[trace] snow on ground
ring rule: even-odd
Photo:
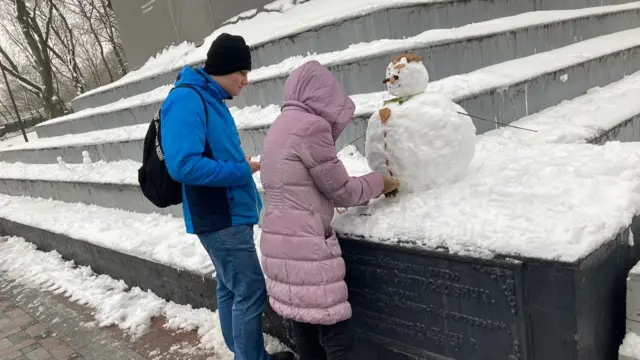
[[[636,359],[640,358],[640,336],[634,333],[630,332],[625,335],[625,337],[619,349],[619,355],[626,356],[631,359]]]
[[[337,23],[382,9],[419,4],[443,2],[445,0],[350,0],[346,2],[342,0],[312,0],[307,2],[293,6],[286,6],[282,12],[260,12],[255,17],[232,24],[224,25],[205,38],[203,45],[197,48],[189,43],[183,43],[168,49],[152,58],[139,69],[129,73],[117,81],[82,94],[79,98],[115,88],[144,78],[178,69],[184,66],[204,62],[209,46],[216,37],[225,32],[243,36],[249,46],[254,47],[276,39],[287,37],[314,28],[333,23]],[[276,7],[281,1],[275,1],[270,8]]]
[[[482,134],[487,137],[500,138],[505,141],[524,144],[545,143],[582,143],[594,139],[640,113],[640,71],[604,87],[592,88],[584,95],[520,119],[510,124],[517,126],[538,131],[534,133],[514,128],[504,127]]]
[[[335,219],[334,224],[339,233],[363,236],[371,241],[430,249],[446,248],[453,253],[482,257],[489,257],[494,254],[531,257],[571,262],[580,259],[611,239],[628,226],[635,215],[640,214],[640,143],[608,143],[602,146],[583,144],[551,144],[529,145],[508,144],[482,137],[476,147],[476,155],[465,178],[460,181],[424,192],[404,195],[393,199],[379,198],[366,207],[352,209]]]
[[[167,319],[166,328],[174,330],[196,331],[201,339],[200,347],[216,352],[216,356],[210,360],[233,360],[233,355],[225,346],[220,327],[217,313],[204,308],[194,309],[190,306],[181,305],[162,299],[150,291],[144,291],[137,287],[131,288],[121,280],[116,280],[106,275],[95,274],[90,267],[76,265],[70,261],[66,261],[55,251],[46,253],[37,250],[35,246],[20,237],[0,238],[0,276],[40,290],[62,295],[79,304],[95,309],[94,315],[100,327],[115,325],[135,339],[145,334],[149,329],[152,318],[161,316]],[[274,338],[265,333],[265,341],[268,352],[281,351],[287,349]]]

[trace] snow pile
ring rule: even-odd
[[[116,325],[135,340],[148,332],[152,318],[162,316],[167,318],[165,327],[174,330],[196,331],[201,338],[200,347],[216,352],[216,357],[211,360],[232,360],[233,356],[224,344],[217,313],[203,308],[198,309],[165,301],[150,291],[144,291],[137,287],[131,288],[121,280],[116,280],[108,276],[95,274],[89,267],[81,266],[76,267],[73,262],[66,261],[55,251],[47,253],[36,250],[36,246],[20,238],[0,238],[0,270],[4,277],[32,287],[66,296],[72,301],[95,309],[94,315],[100,327]],[[286,350],[275,338],[265,334],[266,349],[271,352]]]
[[[341,234],[363,236],[372,241],[431,249],[445,248],[454,253],[482,257],[490,257],[496,254],[531,257],[571,262],[580,259],[614,237],[631,223],[632,218],[640,212],[640,143],[608,143],[603,146],[576,144],[507,145],[484,138],[477,143],[476,154],[466,177],[457,183],[446,185],[424,192],[402,195],[392,199],[378,198],[366,207],[352,209],[334,220],[334,225]]]
[[[640,359],[640,336],[632,332],[626,334],[622,344],[619,349],[619,355],[627,357],[631,359]]]

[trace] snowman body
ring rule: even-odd
[[[476,130],[472,120],[460,106],[449,99],[436,93],[424,92],[428,81],[428,74],[423,64],[410,56],[406,56],[389,64],[386,80],[389,92],[397,97],[398,101],[389,102],[369,119],[366,137],[365,155],[369,165],[373,170],[400,180],[399,193],[408,193],[426,190],[460,180],[465,174],[475,154]]]

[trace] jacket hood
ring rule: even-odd
[[[290,108],[297,108],[323,118],[330,123],[334,142],[352,119],[355,109],[355,105],[334,75],[317,61],[309,61],[298,68],[290,74],[284,86],[284,102],[282,106],[282,111],[286,111]]]
[[[208,92],[213,98],[221,100],[226,99],[232,99],[232,97],[200,67],[194,68],[187,66],[180,71],[176,80],[174,86],[185,85],[191,85]]]

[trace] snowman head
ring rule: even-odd
[[[424,92],[429,81],[429,76],[426,67],[422,64],[423,57],[413,54],[403,54],[393,59],[386,69],[386,77],[383,82],[387,85],[388,92],[393,96],[404,97],[418,94]]]

